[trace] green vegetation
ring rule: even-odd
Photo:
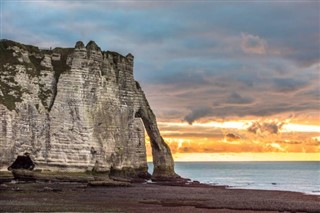
[[[69,71],[70,67],[66,64],[68,55],[73,52],[73,48],[56,48],[52,50],[39,50],[39,48],[31,45],[26,45],[16,42],[8,40],[0,40],[0,89],[2,93],[0,93],[0,103],[6,106],[10,110],[14,110],[17,102],[22,102],[22,93],[27,92],[26,89],[22,89],[20,85],[15,81],[15,77],[17,73],[17,66],[21,65],[25,67],[25,71],[29,78],[40,77],[41,75],[41,71],[47,69],[40,64],[43,59],[45,54],[50,54],[57,53],[61,55],[61,60],[52,60],[52,62],[54,73],[54,77],[57,83],[61,74]],[[39,83],[40,90],[38,96],[42,103],[49,111],[52,106],[48,106],[48,102],[47,99],[53,95],[53,99],[55,97],[57,92],[55,87],[54,91],[45,87],[45,85]],[[15,46],[21,49],[29,52],[30,63],[22,62],[17,59],[22,56],[20,52],[15,53],[10,47],[14,47]],[[18,54],[15,57],[14,54]]]
[[[18,64],[19,62],[17,58],[12,56],[14,51],[13,50],[9,50],[6,48],[10,47],[5,43],[1,41],[0,44],[0,65],[2,69],[4,65],[8,63],[11,64]]]
[[[20,47],[18,48],[23,49],[29,52],[39,53],[40,51],[38,47],[30,45],[26,45],[13,41],[5,39],[1,39],[3,40],[0,40],[0,51],[3,52],[1,51],[8,49],[6,48],[15,46]]]
[[[0,89],[2,93],[0,96],[0,103],[6,106],[10,111],[15,110],[17,102],[21,102],[22,98],[23,90],[20,85],[16,82],[14,78],[16,74],[17,70],[16,65],[22,65],[26,66],[26,70],[29,75],[34,76],[38,74],[36,69],[34,67],[30,67],[30,64],[22,63],[18,60],[18,57],[14,57],[14,50],[8,48],[16,46],[26,51],[39,53],[40,52],[38,48],[34,46],[28,45],[24,45],[13,41],[7,40],[0,40],[0,71],[1,75],[0,84]]]
[[[10,111],[15,110],[16,106],[16,102],[20,102],[22,101],[21,96],[22,96],[21,87],[19,86],[14,86],[10,88],[9,86],[5,85],[1,82],[0,83],[0,88],[4,96],[0,95],[0,103],[6,106]],[[16,93],[13,95],[9,94],[10,91],[14,91]]]
[[[25,63],[27,70],[27,74],[31,77],[35,77],[40,76],[41,70],[43,70],[46,68],[41,65],[41,61],[42,61],[44,57],[38,58],[37,59],[34,55],[30,55],[32,56],[29,56],[29,58],[31,62],[30,64]]]
[[[50,111],[53,105],[55,98],[57,94],[57,85],[61,74],[64,73],[68,72],[70,71],[70,67],[67,65],[67,61],[68,55],[69,55],[73,52],[74,48],[56,48],[52,51],[55,53],[59,53],[60,55],[60,60],[55,61],[54,59],[52,62],[54,73],[54,77],[56,82],[56,86],[53,89],[53,99],[49,106],[48,105],[48,110]],[[44,95],[46,95],[45,93]]]
[[[70,71],[70,67],[67,64],[67,59],[68,55],[69,55],[73,52],[74,48],[55,48],[53,51],[53,53],[58,53],[61,55],[61,59],[58,61],[54,61],[53,59],[52,63],[55,74],[54,74],[57,81],[58,83],[58,80],[61,74],[66,72]]]
[[[0,103],[6,106],[10,111],[15,110],[17,102],[22,102],[21,96],[22,98],[23,91],[20,85],[16,82],[14,78],[17,72],[16,65],[22,65],[22,63],[18,61],[18,57],[14,57],[14,51],[8,47],[16,46],[22,49],[30,51],[35,51],[39,52],[39,49],[36,47],[28,45],[23,45],[19,43],[13,41],[7,40],[0,40],[0,71],[1,75],[0,84],[0,89],[2,93],[0,96]]]
[[[14,67],[9,67],[5,69],[5,67],[2,63],[0,66],[1,79],[0,77],[0,89],[2,93],[1,95],[0,93],[0,104],[2,104],[7,107],[10,111],[14,110],[16,106],[16,102],[20,102],[22,101],[21,97],[23,92],[21,86],[18,85],[14,78],[15,74],[16,71]],[[4,71],[6,71],[5,75]]]

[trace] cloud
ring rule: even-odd
[[[225,136],[225,139],[228,141],[236,141],[240,139],[241,139],[241,137],[235,134],[231,133],[227,133]]]
[[[194,109],[192,109],[192,112],[185,116],[184,119],[186,121],[190,124],[191,124],[196,120],[198,119],[206,116],[212,114],[212,109],[208,107],[198,107]]]
[[[211,152],[232,152],[236,153],[243,152],[299,152],[316,153],[320,151],[319,140],[319,132],[287,132],[282,130],[282,125],[286,121],[252,121],[257,124],[255,128],[257,133],[253,134],[246,129],[240,129],[216,128],[211,125],[199,125],[188,125],[184,123],[176,122],[172,123],[164,122],[159,122],[159,127],[166,141],[169,145],[176,153],[195,152],[203,153],[204,152],[210,153]],[[278,134],[274,133],[278,130]]]
[[[266,54],[267,52],[267,42],[263,39],[258,36],[245,33],[241,33],[242,40],[241,42],[241,46],[242,50],[246,53],[257,54]]]
[[[226,102],[232,104],[249,104],[253,102],[253,99],[249,97],[244,97],[239,94],[240,93],[234,92],[233,93],[232,92],[228,98],[227,96]]]
[[[171,94],[170,99],[166,97],[166,94],[163,94],[163,98],[171,101],[165,103],[161,102],[162,98],[158,96],[150,99],[151,104],[159,107],[171,104],[171,107],[180,109],[181,114],[185,113],[184,119],[190,123],[200,119],[204,120],[227,119],[231,119],[235,117],[248,117],[252,116],[265,118],[269,116],[277,117],[282,116],[303,115],[313,114],[318,112],[319,106],[318,99],[313,96],[308,95],[304,95],[300,93],[292,93],[291,91],[274,93],[274,90],[269,91],[266,89],[265,91],[257,89],[253,89],[253,91],[244,91],[250,93],[255,99],[245,96],[240,96],[240,98],[235,95],[229,95],[225,98],[225,91],[218,89],[214,89],[210,90],[198,90],[192,91],[192,90],[182,95],[184,96]],[[201,104],[201,107],[194,106],[190,108],[190,105],[195,103]],[[214,101],[210,101],[212,97]],[[192,108],[191,112],[187,112]]]
[[[159,120],[186,120],[191,123],[198,119],[226,119],[230,117],[261,116],[273,116],[281,114],[301,114],[306,115],[319,109],[318,97],[319,85],[319,24],[316,20],[320,19],[319,6],[317,2],[295,2],[288,4],[284,2],[271,3],[263,2],[257,4],[250,2],[217,2],[213,1],[195,2],[191,1],[181,2],[111,1],[43,1],[39,2],[29,1],[3,1],[3,27],[2,31],[5,38],[45,47],[56,46],[73,47],[76,41],[82,40],[86,43],[93,39],[103,50],[113,50],[125,55],[129,52],[135,54],[135,79],[140,81],[149,101]]]
[[[273,83],[273,87],[275,91],[280,92],[294,92],[301,89],[306,88],[304,87],[308,86],[308,81],[301,80],[301,79],[283,78],[274,78],[272,79]]]
[[[248,127],[247,131],[248,131],[255,134],[267,133],[272,134],[278,134],[279,130],[281,129],[284,124],[285,123],[271,122],[254,122]]]
[[[303,144],[303,141],[296,141],[284,140],[282,141],[275,141],[276,143],[281,144],[285,144],[298,145]]]

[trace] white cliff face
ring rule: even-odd
[[[82,42],[77,42],[76,47],[67,49],[57,48],[51,51],[45,50],[41,51],[34,47],[26,46],[10,41],[1,41],[0,102],[0,166],[2,170],[6,170],[18,156],[27,153],[35,164],[35,169],[39,170],[60,171],[90,171],[115,173],[128,172],[134,175],[147,175],[147,168],[144,131],[144,125],[151,138],[155,162],[155,176],[174,176],[173,163],[170,150],[161,137],[157,127],[155,118],[139,85],[133,78],[133,57],[130,53],[125,57],[117,53],[101,51],[95,43],[90,41],[85,48]]]

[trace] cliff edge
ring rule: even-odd
[[[91,41],[85,46],[81,41],[77,42],[74,48],[40,49],[36,47],[8,40],[0,40],[0,170],[15,169],[29,169],[35,171],[58,172],[98,172],[110,175],[128,175],[134,177],[144,177],[148,175],[147,167],[144,129],[148,133],[151,142],[154,167],[153,178],[158,179],[176,177],[173,159],[169,148],[161,136],[157,126],[156,119],[138,82],[134,80],[133,73],[134,57],[130,54],[123,56],[117,53],[108,51],[102,51],[95,42]]]

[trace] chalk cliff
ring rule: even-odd
[[[134,57],[130,54],[123,56],[115,52],[103,51],[92,40],[85,46],[81,41],[77,42],[74,48],[59,48],[44,50],[36,47],[7,40],[1,40],[0,45],[0,169],[5,170],[20,156],[28,156],[35,165],[31,168],[38,171],[50,171],[83,172],[87,171],[102,172],[109,174],[124,174],[134,176],[147,176],[147,167],[144,129],[148,133],[151,142],[154,165],[153,178],[176,177],[172,156],[169,148],[162,138],[157,126],[156,119],[138,82],[134,80],[133,73]]]

